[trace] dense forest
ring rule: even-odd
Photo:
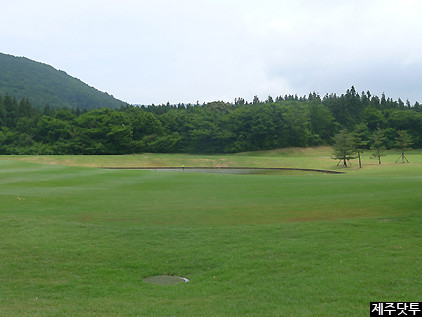
[[[51,66],[22,57],[17,57],[10,55],[0,53],[0,94],[4,94],[8,93],[20,99],[30,96],[32,104],[36,106],[43,106],[48,104],[52,107],[86,108],[90,109],[102,107],[118,108],[125,103],[106,93],[100,91],[67,74],[63,71],[59,71]]]
[[[400,100],[394,101],[390,98],[373,96],[368,92],[357,93],[353,87],[340,96],[333,94],[322,97],[315,93],[301,97],[289,95],[274,98],[270,96],[263,102],[256,97],[249,103],[242,98],[238,98],[232,103],[220,101],[193,105],[189,104],[148,106],[123,106],[118,109],[103,108],[90,110],[68,109],[54,109],[48,106],[42,108],[32,106],[28,99],[18,99],[8,94],[0,95],[0,154],[123,154],[148,152],[225,153],[273,149],[287,147],[301,147],[332,144],[333,136],[341,130],[356,131],[362,140],[370,140],[375,131],[383,131],[385,148],[393,148],[399,131],[406,131],[412,138],[413,147],[422,147],[422,108],[418,103],[412,104]]]

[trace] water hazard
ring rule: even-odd
[[[286,168],[270,168],[248,167],[104,167],[110,169],[130,169],[147,170],[159,172],[184,172],[207,173],[237,174],[297,174],[303,172],[323,173],[330,174],[341,174],[345,172],[343,172],[326,170],[312,169]]]

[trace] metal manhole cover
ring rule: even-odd
[[[177,276],[165,275],[159,275],[157,276],[152,276],[144,278],[143,281],[147,283],[161,285],[168,285],[181,283],[190,281],[186,278]]]

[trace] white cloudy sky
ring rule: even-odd
[[[239,96],[251,101],[255,94],[263,99],[291,93],[301,95],[314,91],[322,95],[329,93],[343,93],[354,84],[357,91],[368,90],[378,95],[384,92],[389,97],[422,102],[422,1],[414,0],[177,0],[0,0],[1,9],[0,30],[0,52],[20,56],[49,64],[95,87],[129,103],[152,104],[222,100],[232,101]]]

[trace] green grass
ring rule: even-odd
[[[311,148],[290,148],[267,151],[249,152],[226,155],[203,155],[181,154],[154,154],[150,153],[131,155],[105,155],[101,156],[89,155],[70,156],[66,155],[28,156],[24,155],[0,156],[0,159],[8,159],[38,163],[55,164],[69,166],[100,167],[179,167],[183,166],[202,167],[280,167],[343,170],[343,168],[336,166],[337,162],[331,159],[332,150],[328,147],[313,147]],[[400,155],[399,151],[386,151],[386,156],[382,157],[382,167],[389,166],[399,166],[395,162]],[[413,165],[422,165],[422,150],[415,150],[405,153]],[[363,165],[364,169],[370,169],[378,165],[377,159],[370,159],[371,152],[367,151],[362,154]],[[352,170],[358,169],[358,164],[357,160],[352,160]]]
[[[304,173],[281,175],[236,175],[128,170],[110,170],[60,165],[66,161],[68,165],[132,164],[142,158],[146,166],[151,163],[144,156],[88,157],[0,157],[0,316],[358,316],[368,315],[369,301],[419,301],[422,293],[422,217],[421,213],[422,157],[417,150],[408,156],[412,164],[394,164],[396,153],[390,153],[381,167],[373,162],[360,170],[355,166],[343,175],[312,174]],[[290,160],[302,167],[321,168],[314,162],[325,162],[327,168],[336,169],[335,162],[323,159],[330,153],[323,149],[287,153],[279,151],[222,156],[147,155],[151,160],[177,165],[182,162],[199,163],[204,159],[262,166],[268,162],[281,165]],[[188,277],[191,282],[168,286],[149,285],[141,281],[145,276],[171,274]],[[53,162],[57,165],[25,162],[21,160]]]

